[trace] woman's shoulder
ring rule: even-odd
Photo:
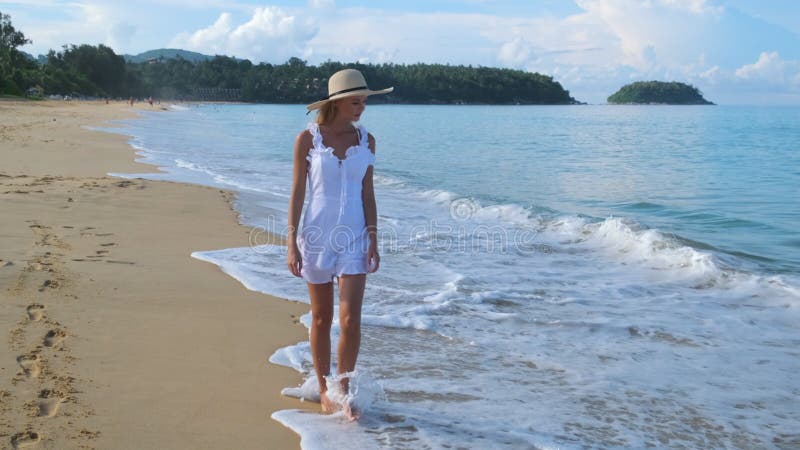
[[[295,142],[295,148],[304,152],[307,154],[310,149],[314,147],[314,137],[307,128],[299,133],[296,137]]]
[[[301,131],[300,131],[296,137],[296,142],[301,143],[302,143],[306,142],[311,143],[313,139],[313,136],[309,129],[305,129]]]

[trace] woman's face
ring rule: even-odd
[[[336,101],[337,116],[341,116],[343,118],[347,118],[351,121],[355,122],[359,120],[362,113],[365,111],[367,96],[353,96],[345,98]]]

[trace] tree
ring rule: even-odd
[[[83,77],[93,85],[95,89],[89,88],[90,92],[83,91],[79,93],[91,95],[108,95],[117,96],[125,94],[126,74],[126,65],[123,57],[118,55],[109,47],[103,45],[93,46],[84,44],[79,46],[64,46],[62,52],[56,53],[52,51],[48,54],[48,64]]]
[[[59,53],[51,49],[42,65],[30,60],[16,48],[30,42],[21,32],[14,29],[8,16],[0,13],[0,93],[22,94],[23,89],[35,85],[43,86],[47,94],[70,94],[94,96],[154,96],[162,98],[198,99],[198,92],[222,90],[243,101],[273,103],[309,103],[326,96],[328,80],[333,73],[345,68],[359,69],[374,87],[395,86],[392,96],[376,96],[371,102],[439,104],[571,104],[577,103],[563,87],[550,76],[516,70],[443,64],[370,64],[327,61],[317,66],[309,65],[305,60],[293,57],[280,66],[264,63],[255,65],[248,61],[222,55],[194,62],[181,58],[161,58],[138,63],[127,63],[109,47],[102,45],[64,45]]]
[[[9,15],[0,12],[0,49],[15,49],[26,44],[31,43],[31,41],[25,38],[24,34],[22,32],[15,29],[12,24]]]
[[[32,42],[20,31],[17,31],[13,26],[9,15],[0,12],[0,94],[23,95],[23,89],[27,88],[27,79],[31,76],[30,72],[36,68],[36,64],[30,60],[21,52],[16,48]]]
[[[652,103],[661,104],[670,104],[703,105],[713,104],[705,99],[699,89],[689,84],[677,82],[648,81],[646,82],[635,82],[624,86],[615,93],[607,98],[607,102],[614,104],[648,104]]]

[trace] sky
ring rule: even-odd
[[[551,75],[580,102],[601,103],[624,84],[642,80],[682,81],[698,87],[708,100],[720,104],[755,104],[800,105],[800,0],[420,0],[356,2],[352,0],[260,1],[234,0],[13,0],[0,3],[0,12],[10,14],[13,25],[34,42],[21,49],[36,55],[70,44],[106,44],[119,53],[135,54],[155,48],[180,48],[208,54],[225,54],[258,62],[281,63],[296,55],[314,65],[327,60],[372,63],[436,63],[511,68]]]

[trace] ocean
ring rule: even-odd
[[[361,122],[376,138],[375,186],[382,262],[379,272],[368,275],[363,312],[362,347],[352,388],[365,417],[357,423],[296,409],[276,412],[272,417],[299,433],[306,449],[341,448],[800,448],[800,178],[800,108],[731,106],[455,106],[377,105],[368,107]],[[284,247],[266,245],[265,232],[286,235],[294,138],[312,118],[301,105],[174,105],[171,112],[146,112],[143,118],[119,122],[106,130],[128,134],[142,161],[162,167],[163,173],[111,175],[190,182],[235,190],[241,221],[252,229],[250,247],[197,250],[192,256],[214,264],[252,290],[308,303],[306,283],[288,273]],[[283,394],[307,398],[315,397],[308,341],[265,355],[264,362],[293,367],[308,380],[303,386],[287,386]]]

